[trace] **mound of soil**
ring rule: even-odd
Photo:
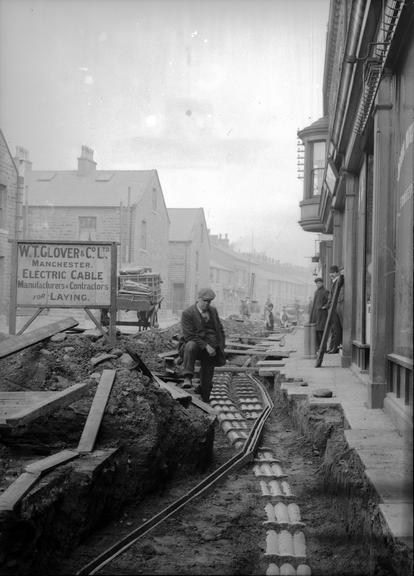
[[[169,333],[141,333],[137,337],[119,335],[114,348],[98,333],[91,331],[80,334],[60,334],[0,362],[1,391],[60,391],[82,381],[95,384],[78,401],[16,428],[0,428],[0,491],[5,491],[24,472],[27,464],[66,449],[77,448],[103,369],[116,369],[116,376],[99,430],[93,453],[84,455],[46,474],[17,505],[13,511],[0,511],[0,563],[2,574],[29,573],[46,567],[52,555],[64,554],[107,518],[118,515],[122,505],[132,498],[136,501],[175,478],[205,469],[211,458],[214,440],[214,420],[193,405],[184,407],[166,391],[135,367],[132,357],[124,351],[129,348],[154,367],[158,362],[157,353],[175,345]]]

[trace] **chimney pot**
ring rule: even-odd
[[[81,150],[81,154],[78,158],[78,173],[84,176],[95,170],[97,164],[93,159],[94,150],[82,144]]]

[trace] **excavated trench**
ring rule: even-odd
[[[124,352],[126,346],[136,350],[153,371],[161,368],[157,354],[175,346],[177,327],[169,331],[141,333],[140,337],[119,337],[116,349],[111,348],[100,338],[71,334],[59,342],[50,340],[1,362],[2,390],[58,390],[90,378],[97,379],[104,369],[117,369],[116,378],[93,452],[57,468],[40,480],[13,512],[0,511],[0,572],[5,575],[74,574],[95,555],[185,492],[231,457],[235,450],[224,433],[221,425],[194,406],[184,407],[133,367]],[[340,410],[331,407],[308,410],[304,403],[291,404],[274,381],[266,377],[265,382],[274,399],[275,408],[264,430],[262,445],[272,446],[288,477],[305,525],[308,562],[315,576],[397,576],[390,560],[391,543],[386,541],[376,511],[376,495],[365,480],[361,463],[346,447],[343,430],[346,425]],[[101,573],[116,574],[271,574],[266,556],[265,503],[250,465],[225,480],[222,485],[161,526],[122,561]],[[94,392],[93,387],[82,399],[65,408],[32,422],[25,430],[1,431],[0,444],[1,457],[0,486],[3,491],[17,478],[27,464],[63,449],[76,447],[90,407]],[[112,358],[96,362],[100,355],[109,353]]]
[[[47,573],[49,563],[66,554],[100,525],[117,516],[127,501],[141,501],[148,494],[161,488],[176,478],[204,470],[211,462],[214,439],[214,419],[192,405],[185,408],[169,394],[131,365],[131,358],[122,351],[125,344],[142,354],[144,347],[132,339],[121,339],[116,349],[109,347],[102,339],[69,335],[34,346],[1,362],[2,391],[61,390],[76,382],[98,380],[103,370],[116,368],[116,376],[100,427],[94,451],[58,467],[42,477],[13,510],[0,510],[0,569],[2,574],[24,574]],[[0,443],[1,460],[0,487],[3,492],[24,472],[26,465],[63,450],[76,450],[96,390],[93,386],[80,400],[18,428],[1,430]],[[111,357],[99,363],[98,358],[109,353]],[[154,351],[153,342],[149,341],[148,349]]]

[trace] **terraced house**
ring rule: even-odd
[[[156,170],[97,170],[97,164],[94,160],[94,151],[86,146],[82,146],[76,170],[33,170],[26,153],[24,160],[25,167],[24,182],[25,186],[24,231],[25,239],[42,240],[77,240],[110,241],[119,243],[118,259],[119,267],[132,266],[149,267],[166,281],[168,270],[167,258],[168,246],[169,220],[162,190]]]
[[[7,327],[8,321],[10,294],[11,272],[11,240],[21,238],[22,232],[22,212],[23,190],[23,181],[18,171],[18,167],[13,158],[4,135],[0,129],[0,324]]]
[[[168,213],[170,220],[169,251],[169,279],[167,307],[179,315],[183,309],[195,302],[198,289],[209,284],[210,256],[210,244],[205,216],[203,208],[169,208]]]
[[[345,288],[342,365],[352,367],[366,383],[368,405],[372,408],[383,408],[403,434],[412,439],[413,381],[412,296],[414,132],[414,6],[412,2],[385,0],[380,2],[331,0],[327,37],[323,89],[323,118],[297,132],[304,146],[304,195],[301,204],[301,225],[304,230],[323,234],[324,239],[320,244],[320,272],[326,281],[329,266],[334,263],[344,268]]]
[[[210,263],[210,276],[211,284],[217,295],[216,304],[224,315],[240,313],[241,301],[247,299],[252,303],[251,310],[256,316],[263,317],[264,305],[268,297],[272,301],[275,313],[280,313],[284,307],[294,307],[299,304],[303,310],[314,290],[312,280],[304,269],[281,263],[263,254],[255,253],[243,253],[235,251],[226,235],[210,235],[211,256]]]

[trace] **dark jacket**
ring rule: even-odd
[[[322,285],[315,291],[311,314],[310,317],[310,322],[315,324],[315,329],[318,331],[323,331],[324,329],[328,313],[329,291]]]
[[[206,330],[200,313],[196,305],[192,305],[183,311],[181,319],[182,335],[179,344],[178,349],[180,357],[183,358],[184,350],[184,346],[187,342],[192,341],[196,342],[201,349],[205,350],[207,345],[206,336]],[[217,311],[214,307],[210,306],[208,311],[216,332],[217,344],[216,355],[210,361],[216,366],[221,366],[225,365],[226,361],[224,350],[225,346],[225,333]]]
[[[181,324],[184,342],[194,341],[203,349],[205,349],[207,345],[205,338],[206,334],[201,315],[196,305],[195,304],[182,311]],[[208,312],[209,310],[210,317],[215,327],[217,338],[218,347],[223,353],[225,346],[225,333],[216,308],[210,306]]]

